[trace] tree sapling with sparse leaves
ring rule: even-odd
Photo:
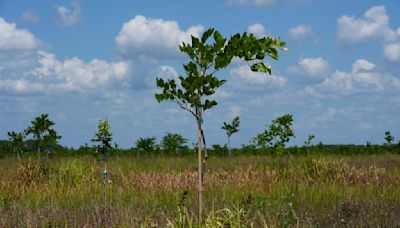
[[[239,130],[240,120],[239,116],[236,116],[230,124],[229,124],[225,122],[223,124],[225,125],[221,128],[226,132],[228,139],[228,146],[229,154],[230,158],[232,156],[230,144],[230,139],[231,135],[238,132]]]
[[[266,37],[258,38],[253,34],[249,34],[245,32],[241,34],[237,33],[228,39],[224,38],[221,33],[213,28],[210,28],[199,38],[192,36],[191,43],[182,43],[179,47],[181,52],[184,52],[190,59],[189,63],[183,64],[185,75],[179,75],[179,86],[174,79],[165,80],[157,77],[157,85],[162,91],[154,95],[158,102],[167,101],[171,101],[177,103],[180,107],[193,115],[196,121],[198,138],[197,142],[198,158],[198,200],[199,206],[198,217],[200,222],[202,218],[202,196],[203,186],[202,186],[205,162],[207,157],[206,143],[203,126],[204,122],[203,115],[205,111],[212,108],[218,103],[211,97],[219,87],[223,85],[226,81],[215,76],[217,72],[229,66],[232,60],[236,58],[249,62],[251,71],[271,74],[272,67],[263,61],[268,56],[276,60],[278,59],[278,49],[285,50],[285,43],[278,38]],[[202,162],[203,158],[203,144],[204,146],[204,163]],[[213,40],[209,41],[212,36]]]

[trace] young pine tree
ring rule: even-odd
[[[55,123],[48,118],[48,114],[42,114],[41,116],[37,117],[32,121],[31,122],[31,126],[30,126],[25,130],[25,134],[28,135],[32,134],[34,139],[36,140],[37,146],[37,155],[39,160],[40,158],[41,149],[44,145],[49,144],[55,144],[62,137],[57,134],[57,132],[51,127],[55,125]]]

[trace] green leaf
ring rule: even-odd
[[[192,43],[192,47],[195,48],[199,48],[200,46],[200,42],[198,38],[193,36],[191,36]]]
[[[163,99],[164,101],[164,95],[162,94],[155,94],[155,96],[156,100],[160,103]]]
[[[216,31],[214,33],[214,39],[216,43],[215,45],[219,48],[221,48],[225,45],[226,39],[224,39],[220,32]]]
[[[275,48],[271,48],[270,50],[269,48],[269,56],[272,57],[272,58],[277,60],[279,56],[278,57],[278,53],[276,49]]]
[[[163,86],[164,88],[164,80],[160,78],[156,78],[156,80],[157,86],[162,88]]]
[[[201,39],[202,43],[205,43],[210,36],[211,36],[214,31],[214,28],[210,28],[204,33],[203,34]]]
[[[271,67],[262,62],[258,62],[260,63],[256,63],[251,66],[251,70],[254,72],[260,72],[267,73],[271,75],[272,71]]]
[[[210,109],[211,108],[216,105],[217,105],[217,102],[213,100],[212,101],[206,100],[204,104],[204,110]]]

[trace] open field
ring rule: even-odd
[[[202,224],[212,227],[241,227],[260,227],[264,226],[273,227],[290,226],[311,227],[338,226],[389,227],[400,226],[400,155],[365,155],[340,157],[332,155],[314,155],[310,156],[276,157],[266,156],[235,156],[231,158],[210,157],[205,178],[205,213]],[[52,158],[40,163],[33,159],[23,158],[20,162],[13,158],[5,158],[0,160],[2,171],[0,178],[0,227],[75,226],[97,227],[101,226],[164,227],[168,225],[182,227],[197,226],[197,187],[196,161],[195,157],[111,157],[109,163],[110,176],[112,181],[107,190],[107,206],[104,205],[103,184],[101,179],[102,163],[90,156],[77,157]]]

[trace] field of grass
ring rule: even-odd
[[[210,157],[205,176],[203,226],[214,227],[322,227],[326,226],[375,227],[400,227],[400,155],[361,155],[355,156],[313,155],[309,156],[275,157],[267,156],[235,156],[231,158]],[[112,226],[143,227],[182,227],[199,226],[197,215],[197,170],[195,157],[168,157],[158,156],[150,157],[111,157],[108,164],[112,182],[107,186],[107,205],[104,204],[103,182],[101,176],[103,164],[91,156],[52,158],[39,162],[33,158],[24,158],[20,161],[10,157],[0,159],[1,174],[0,179],[0,227],[108,227]]]

